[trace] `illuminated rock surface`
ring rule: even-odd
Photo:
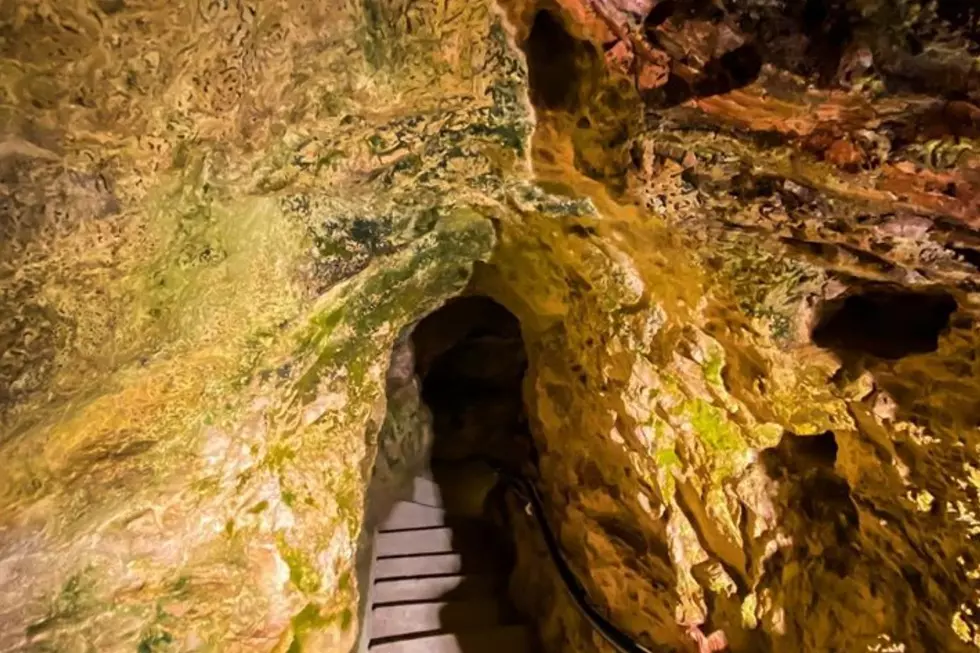
[[[556,0],[552,3],[410,0],[348,2],[104,0],[50,3],[0,2],[3,140],[0,149],[0,649],[32,651],[348,651],[357,639],[359,591],[355,563],[368,479],[382,435],[384,469],[393,470],[427,428],[406,352],[405,329],[463,291],[490,296],[518,317],[529,362],[523,393],[545,501],[566,553],[598,607],[645,645],[691,651],[691,628],[723,632],[732,651],[958,651],[979,645],[980,370],[978,328],[980,71],[976,12],[967,2],[851,2]],[[601,646],[556,583],[531,527],[517,520],[519,564],[511,585],[553,651],[593,651]]]

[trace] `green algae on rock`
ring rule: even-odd
[[[430,3],[406,15],[387,6],[370,24],[401,45],[382,60],[360,49],[364,7],[322,7],[298,15],[271,1],[233,7],[218,2],[175,10],[167,3],[126,3],[94,13],[38,2],[0,9],[13,37],[4,53],[18,101],[31,106],[32,122],[4,112],[4,123],[17,135],[2,154],[15,212],[4,216],[4,261],[3,312],[24,317],[3,326],[13,345],[4,356],[3,434],[2,531],[4,649],[45,650],[93,647],[102,650],[347,650],[357,631],[354,552],[362,519],[363,489],[384,404],[384,375],[397,333],[464,288],[474,262],[488,257],[495,235],[486,212],[510,168],[523,166],[522,144],[529,124],[510,74],[520,68],[490,5]],[[459,30],[487,35],[461,57],[449,35]],[[50,82],[46,87],[17,82],[33,73]]]
[[[978,125],[969,101],[939,102],[927,95],[936,85],[971,99],[973,75],[958,56],[925,86],[922,70],[936,68],[951,5],[919,12],[901,2],[901,27],[855,38],[843,67],[822,73],[784,38],[754,67],[752,40],[778,23],[822,53],[827,33],[804,33],[805,9],[784,2],[704,3],[659,3],[641,28],[648,51],[625,47],[654,3],[614,0],[501,3],[523,57],[491,2],[411,0],[303,5],[291,2],[29,2],[0,4],[4,80],[0,272],[0,402],[0,616],[2,649],[348,651],[358,626],[355,562],[369,472],[407,462],[409,442],[425,448],[426,416],[410,376],[391,383],[409,328],[463,289],[496,299],[519,319],[530,362],[523,397],[540,459],[538,482],[564,550],[597,606],[646,645],[688,650],[693,628],[722,629],[732,650],[965,650],[976,643],[977,341],[973,169],[969,145]],[[932,350],[892,359],[815,347],[809,332],[825,301],[862,295],[872,283],[908,288],[938,285],[953,303]],[[511,583],[552,650],[589,652],[602,645],[567,600],[515,502],[518,571]],[[880,26],[888,13],[881,3],[858,2],[842,13]],[[961,139],[962,149],[934,144],[936,115],[951,125],[937,140]],[[920,38],[937,41],[910,58],[902,50]],[[882,69],[864,67],[870,49]],[[849,88],[825,87],[838,76]]]

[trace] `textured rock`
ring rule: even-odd
[[[391,475],[428,447],[428,423],[407,345],[409,327],[463,289],[495,299],[519,318],[528,361],[523,398],[540,468],[539,485],[564,550],[599,608],[646,645],[686,651],[719,630],[732,650],[964,651],[977,646],[977,498],[980,491],[977,293],[977,13],[963,3],[561,0],[551,3],[394,0],[386,3],[126,2],[0,2],[2,82],[0,320],[0,648],[7,650],[350,650],[357,632],[355,558],[370,471]],[[590,651],[603,646],[568,602],[514,503],[519,566],[511,584],[554,651]]]
[[[955,154],[942,172],[915,157],[932,135],[970,122],[950,118],[961,106],[908,88],[887,94],[877,85],[895,80],[893,41],[861,45],[862,34],[845,35],[832,70],[849,79],[819,79],[819,68],[836,55],[819,53],[821,35],[801,33],[800,16],[790,3],[746,3],[725,8],[707,3],[661,3],[644,22],[648,44],[670,55],[672,83],[644,96],[642,115],[612,65],[606,77],[589,63],[602,41],[580,26],[581,13],[549,9],[568,33],[565,68],[594,76],[570,81],[562,102],[539,105],[534,143],[536,171],[543,185],[573,189],[595,206],[564,220],[562,235],[534,208],[520,223],[505,225],[492,267],[476,276],[523,319],[531,357],[529,406],[539,443],[543,481],[558,507],[564,544],[599,604],[630,631],[679,649],[691,644],[683,625],[722,630],[732,650],[958,650],[973,641],[973,464],[977,419],[976,386],[975,266],[947,242],[972,238],[972,164]],[[572,613],[560,601],[542,618],[552,642],[591,651]],[[900,29],[926,39],[924,23],[948,35],[958,26],[926,11]],[[891,40],[885,9],[867,6],[865,30]],[[536,37],[562,43],[550,32],[526,32],[534,96]],[[762,37],[777,25],[789,36],[763,52]],[[849,6],[828,7],[827,23],[852,20]],[[792,41],[815,44],[794,64]],[[883,66],[869,72],[866,47]],[[948,116],[934,128],[928,116]],[[625,169],[625,189],[614,180]]]
[[[4,80],[2,343],[3,473],[0,477],[0,648],[7,650],[348,650],[357,631],[354,555],[362,518],[363,491],[384,413],[384,378],[393,344],[402,329],[465,287],[473,262],[489,256],[495,235],[482,211],[505,182],[503,171],[524,166],[520,149],[529,126],[509,70],[520,66],[491,7],[469,3],[298,7],[286,2],[126,3],[3,3]],[[484,35],[471,45],[461,44],[462,33]]]

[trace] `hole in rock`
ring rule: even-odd
[[[798,435],[785,432],[778,446],[761,451],[760,459],[770,477],[779,481],[780,489],[776,502],[787,510],[784,522],[793,539],[800,544],[794,551],[786,550],[769,559],[765,564],[771,573],[794,557],[810,558],[820,556],[821,573],[828,572],[837,576],[847,576],[858,562],[858,557],[854,555],[853,544],[859,535],[860,516],[852,497],[849,483],[834,470],[839,448],[833,432],[811,435]]]
[[[957,308],[956,300],[948,293],[937,291],[912,291],[895,286],[875,285],[862,288],[823,306],[811,338],[818,345],[841,354],[866,353],[884,359],[898,359],[911,354],[932,352],[938,349],[938,337],[948,327],[950,318]]]
[[[800,475],[812,470],[821,469],[832,470],[836,462],[839,448],[834,434],[828,431],[820,434],[805,436],[801,436],[789,433],[784,434],[778,445],[763,452],[762,458],[772,474],[775,470],[786,469],[790,475]]]
[[[527,367],[527,357],[517,318],[500,304],[486,297],[468,296],[454,299],[421,321],[412,335],[417,375],[422,381],[422,398],[431,411],[434,434],[433,461],[457,460],[476,455],[488,456],[518,467],[531,453],[522,389],[523,378]]]
[[[817,34],[822,29],[824,29],[830,20],[831,7],[829,3],[824,0],[808,0],[804,3],[801,19],[804,33],[811,35]]]
[[[759,51],[751,44],[744,44],[707,63],[703,71],[694,84],[694,91],[697,96],[704,97],[722,94],[747,86],[756,80],[761,72],[763,64],[763,60]]]
[[[957,27],[965,28],[970,38],[975,41],[980,40],[980,8],[974,0],[940,0],[936,5],[936,12],[940,18]]]
[[[644,29],[650,31],[663,24],[678,11],[678,4],[676,0],[662,0],[653,7],[644,19]]]
[[[533,106],[550,109],[574,109],[577,102],[580,75],[578,59],[585,57],[590,65],[597,57],[591,46],[580,42],[568,33],[560,21],[547,11],[541,10],[535,16],[530,33],[524,46],[528,67],[530,96]]]
[[[980,270],[980,250],[962,246],[947,246],[949,250],[963,258],[964,261]]]

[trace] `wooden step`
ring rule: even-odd
[[[372,641],[427,633],[432,634],[438,632],[457,632],[500,625],[505,616],[498,599],[481,599],[472,601],[415,603],[376,607],[372,609],[370,632]]]
[[[411,578],[423,576],[442,575],[457,575],[464,571],[463,559],[459,553],[448,553],[435,555],[387,558],[375,560],[374,578],[378,580],[393,578]]]
[[[454,546],[454,540],[458,542],[462,536],[449,527],[440,527],[430,529],[412,530],[377,533],[375,540],[375,555],[379,557],[405,555],[449,553],[462,547]]]
[[[531,634],[525,626],[504,626],[482,631],[424,636],[376,644],[370,648],[371,653],[531,653],[535,650]]]
[[[378,531],[386,531],[404,529],[444,526],[447,522],[446,512],[442,509],[407,501],[395,503],[385,521],[379,526]]]
[[[439,486],[431,480],[417,476],[413,481],[413,485],[412,502],[426,506],[435,507],[443,507],[443,498]]]
[[[370,598],[372,605],[400,602],[412,602],[440,600],[445,601],[452,601],[492,596],[501,589],[503,584],[500,578],[487,574],[485,575],[461,575],[395,580],[384,580],[376,582],[371,591]]]
[[[495,556],[500,554],[501,548],[498,535],[489,524],[467,519],[460,519],[451,526],[379,532],[375,535],[374,554],[378,557],[456,552],[473,557]]]

